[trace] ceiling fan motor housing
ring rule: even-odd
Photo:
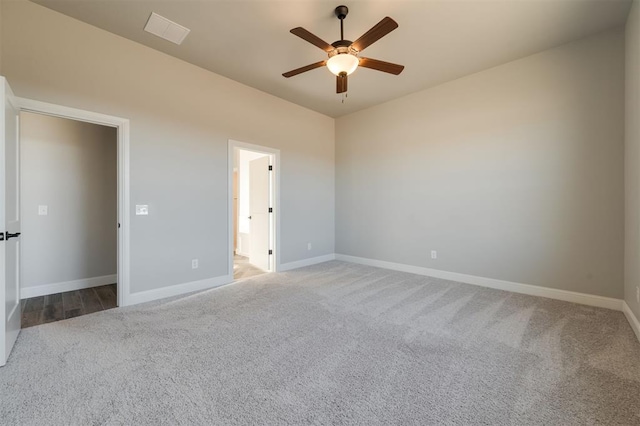
[[[333,49],[327,53],[330,58],[338,54],[343,54],[347,53],[356,56],[358,52],[351,46],[352,42],[346,40],[343,40],[332,43]]]

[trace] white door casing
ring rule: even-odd
[[[255,266],[266,271],[270,269],[269,255],[270,245],[270,216],[269,212],[270,190],[270,174],[269,170],[270,160],[269,156],[265,156],[249,162],[249,210],[251,219],[250,222],[250,239],[249,262]]]
[[[0,224],[4,229],[0,231],[4,233],[4,241],[0,242],[0,304],[0,312],[4,325],[2,329],[0,342],[0,366],[5,365],[20,331],[21,325],[20,293],[19,284],[20,258],[19,235],[20,231],[19,188],[19,109],[17,102],[5,78],[0,76],[0,81],[3,103],[3,110],[0,127],[0,162],[3,166],[0,177]],[[15,235],[11,238],[7,238],[10,234]]]
[[[118,174],[118,271],[117,288],[118,306],[125,306],[141,302],[132,300],[129,283],[130,279],[130,191],[129,154],[130,124],[128,119],[103,114],[25,98],[17,98],[20,110],[35,113],[42,114],[117,128]]]
[[[235,154],[236,148],[251,151],[268,155],[271,159],[272,171],[270,175],[270,201],[273,212],[270,216],[270,227],[271,248],[273,251],[270,261],[270,271],[279,272],[281,263],[280,242],[281,231],[280,214],[280,166],[281,162],[279,149],[228,139],[228,168],[227,172],[228,176],[228,256],[228,276],[229,282],[233,281],[233,268],[234,264],[233,253],[233,190],[232,186],[233,178],[233,171],[235,164]]]

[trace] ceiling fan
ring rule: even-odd
[[[390,17],[386,17],[354,42],[344,39],[343,22],[348,13],[348,6],[341,5],[335,8],[335,15],[340,21],[340,34],[341,39],[330,44],[301,27],[293,28],[290,32],[325,51],[328,55],[328,59],[318,62],[284,73],[283,76],[287,78],[321,67],[326,66],[337,78],[336,90],[338,94],[347,92],[347,78],[359,66],[397,75],[403,71],[404,66],[378,60],[357,56],[360,52],[392,31],[398,28],[398,24]]]

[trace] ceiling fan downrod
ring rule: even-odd
[[[347,6],[343,5],[336,7],[334,12],[340,21],[340,40],[342,41],[344,40],[343,23],[344,20],[348,14],[349,11]]]

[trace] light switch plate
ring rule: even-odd
[[[38,208],[38,215],[44,216],[48,215],[48,206],[46,205],[39,205]]]
[[[136,215],[148,215],[149,213],[148,205],[136,205]]]

